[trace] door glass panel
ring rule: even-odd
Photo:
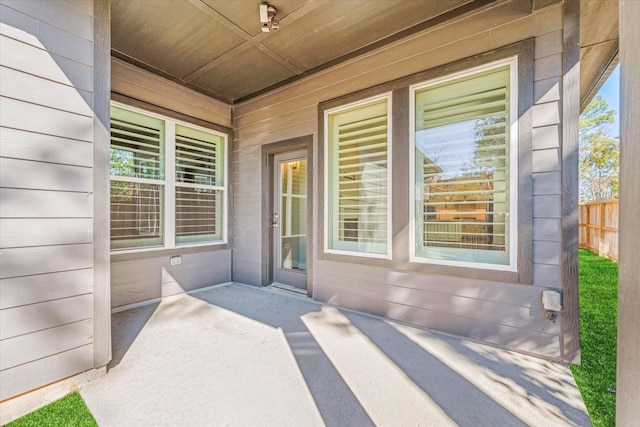
[[[280,240],[280,268],[300,270],[306,270],[306,234],[307,222],[306,199],[307,177],[307,159],[301,159],[280,163]]]

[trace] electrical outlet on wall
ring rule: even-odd
[[[558,312],[562,310],[561,297],[561,292],[556,290],[549,289],[542,291],[542,304],[544,309],[550,311],[554,311]]]

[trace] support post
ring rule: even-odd
[[[640,324],[640,262],[638,262],[638,249],[640,245],[640,234],[637,230],[637,215],[640,210],[640,148],[640,108],[638,102],[640,97],[640,28],[637,21],[640,16],[640,3],[636,0],[621,0],[619,4],[620,32],[621,95],[620,99],[621,121],[620,156],[619,255],[618,333],[617,350],[617,399],[616,424],[620,426],[637,425],[639,412],[638,405],[640,401],[640,334],[637,329]]]

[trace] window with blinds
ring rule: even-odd
[[[222,199],[224,184],[222,148],[224,144],[224,137],[180,125],[176,125],[176,207],[175,212],[176,244],[212,241],[221,239]]]
[[[366,104],[327,113],[328,199],[328,230],[327,243],[328,249],[386,255],[388,251],[389,235],[389,210],[388,205],[390,177],[389,145],[388,100],[386,97]]]
[[[223,237],[225,182],[225,152],[226,136],[178,123],[169,119],[145,114],[116,106],[111,106],[111,246],[112,250],[157,247],[171,247],[175,245],[222,241]],[[176,159],[167,165],[167,159]]]
[[[111,111],[111,148],[110,152],[111,172],[111,248],[116,249],[145,247],[162,245],[163,241],[164,154],[164,144],[165,126],[162,120],[112,106]]]
[[[510,132],[512,119],[510,112],[512,63],[415,89],[415,131],[414,138],[415,172],[415,256],[440,260],[506,265],[510,264],[511,236],[510,216],[515,196],[510,193],[510,182],[515,166],[510,160],[511,144]]]

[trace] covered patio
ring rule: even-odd
[[[113,314],[114,355],[109,374],[88,384],[81,393],[99,425],[260,425],[264,426],[365,425],[510,425],[590,425],[590,421],[568,366],[519,353],[316,302],[287,291],[230,283],[162,299],[160,303],[146,305]]]
[[[1,340],[0,413],[13,406],[23,413],[80,386],[100,425],[212,424],[271,425],[532,425],[590,424],[567,365],[580,361],[577,264],[578,232],[578,115],[618,60],[618,33],[622,68],[622,163],[620,228],[633,230],[638,210],[637,87],[636,2],[583,0],[332,1],[328,0],[236,1],[63,0],[39,1],[0,0],[0,39],[2,43],[0,220]],[[485,156],[488,134],[443,137],[441,144],[453,161],[439,161],[457,165],[456,176],[436,176],[425,166],[437,160],[419,140],[425,131],[454,124],[457,109],[442,112],[448,123],[428,118],[425,100],[444,87],[460,90],[462,100],[497,110],[501,130],[497,156]],[[637,315],[637,234],[624,232],[620,240],[621,292],[617,397],[618,425],[635,422],[639,389]],[[475,173],[468,181],[488,181],[493,187],[470,192],[463,180],[470,164],[478,169],[495,160],[490,175]],[[261,14],[277,9],[278,30],[265,32]],[[267,287],[276,282],[300,287],[308,298]],[[430,186],[451,196],[457,207],[433,197]],[[297,275],[297,285],[278,278],[280,269]],[[293,165],[306,180],[294,193]],[[492,128],[473,107],[478,129]],[[283,263],[281,253],[298,253],[296,263]],[[298,223],[285,222],[297,200]],[[455,199],[462,193],[481,194],[485,199]],[[377,196],[367,185],[372,181],[383,183]],[[381,168],[386,177],[368,175]]]

